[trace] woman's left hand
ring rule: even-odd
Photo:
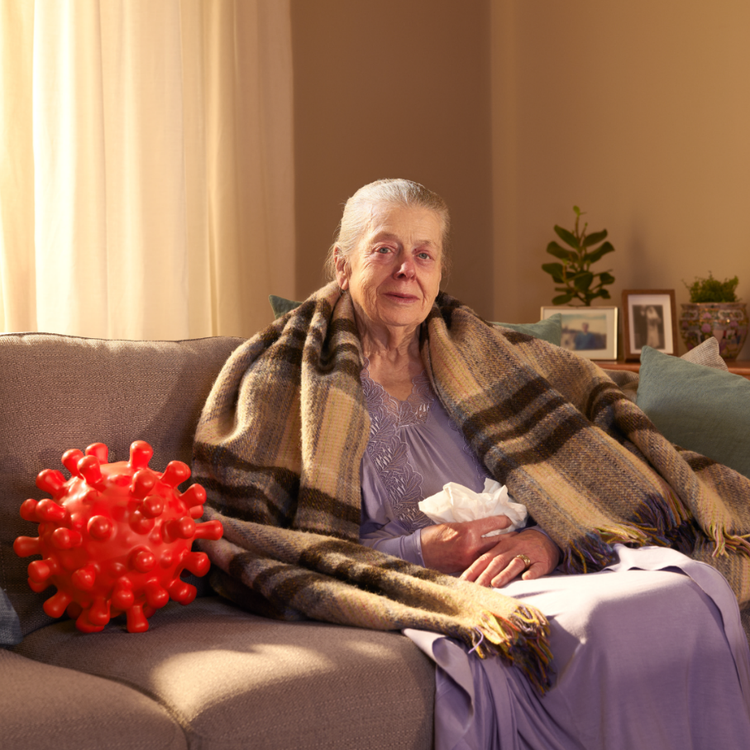
[[[499,588],[504,586],[519,575],[525,580],[532,580],[548,574],[559,564],[560,551],[553,541],[543,533],[532,528],[517,532],[511,532],[500,536],[498,543],[492,549],[478,557],[473,564],[462,573],[461,579],[475,582],[481,585]],[[524,557],[531,562],[528,566]]]

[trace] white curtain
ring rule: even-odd
[[[176,339],[222,334],[249,336],[271,321],[268,293],[294,297],[294,211],[290,0],[2,0],[0,7],[0,47],[2,75],[0,98],[0,331],[44,331],[113,338]]]

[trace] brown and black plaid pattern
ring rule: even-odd
[[[546,622],[541,614],[503,595],[384,555],[358,544],[360,513],[360,464],[370,430],[360,382],[362,355],[350,298],[331,283],[235,351],[227,363],[208,400],[197,431],[194,472],[209,494],[207,517],[221,519],[226,532],[222,541],[202,543],[214,563],[214,581],[220,592],[250,610],[273,617],[317,619],[379,629],[419,628],[437,631],[476,645],[481,656],[496,654],[524,669],[537,686],[548,685]],[[422,356],[437,396],[490,471],[552,536],[563,551],[568,572],[596,571],[614,559],[614,543],[670,545],[719,567],[730,580],[741,602],[750,601],[750,546],[744,536],[750,529],[750,480],[725,467],[672,446],[595,364],[542,341],[488,324],[447,295],[441,293],[422,329]]]

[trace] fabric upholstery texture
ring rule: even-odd
[[[9,651],[0,649],[0,672],[5,690],[0,689],[0,746],[9,750],[42,750],[48,748],[59,750],[76,750],[102,748],[109,750],[185,750],[188,746],[184,731],[162,706],[129,685],[77,671],[77,664],[72,664],[70,669],[44,664]]]
[[[276,295],[269,295],[269,299],[275,318],[278,318],[299,306],[302,302],[287,299]]]
[[[728,371],[728,367],[724,359],[721,357],[719,343],[715,337],[711,336],[696,347],[683,354],[681,359],[695,364],[702,365]]]
[[[51,664],[109,678],[151,697],[182,726],[191,747],[202,748],[324,748],[333,747],[366,749],[431,747],[434,676],[430,661],[405,636],[311,622],[284,623],[247,614],[217,597],[203,597],[185,608],[173,602],[155,614],[148,632],[132,636],[113,623],[99,633],[85,636],[76,630],[72,621],[63,621],[28,636],[16,651]]]
[[[515,331],[527,334],[546,341],[557,346],[561,345],[562,323],[562,315],[559,313],[555,313],[548,318],[541,320],[535,323],[527,324],[495,323],[493,324],[499,327],[508,328]]]
[[[216,596],[202,596],[185,608],[172,601],[152,616],[147,633],[128,634],[122,617],[112,621],[101,633],[81,634],[71,620],[47,618],[41,606],[54,589],[35,595],[26,584],[28,559],[17,558],[11,546],[17,535],[38,535],[37,525],[22,521],[18,509],[25,498],[46,496],[33,484],[41,468],[63,469],[60,458],[64,450],[103,441],[110,448],[110,461],[126,459],[133,439],[146,439],[156,451],[150,466],[161,471],[173,458],[189,462],[198,414],[223,363],[242,339],[218,338],[179,342],[120,342],[41,334],[0,335],[0,392],[3,398],[2,428],[5,441],[0,457],[0,581],[19,613],[25,639],[11,651],[0,649],[0,745],[15,750],[113,748],[117,750],[225,750],[243,748],[411,748],[429,750],[433,740],[434,668],[426,656],[398,632],[376,633],[312,622],[282,623],[248,614]],[[192,581],[210,593],[207,576]]]
[[[22,637],[19,618],[5,592],[0,588],[0,646],[8,646],[18,644]]]
[[[138,342],[92,339],[38,333],[0,335],[0,430],[6,447],[0,453],[0,485],[4,490],[0,503],[0,587],[4,588],[19,616],[24,634],[53,621],[41,609],[51,592],[33,593],[26,582],[29,559],[18,558],[11,546],[18,535],[38,536],[38,525],[21,520],[19,509],[25,499],[48,497],[34,486],[37,474],[44,469],[62,469],[61,454],[69,448],[84,449],[93,442],[103,442],[110,448],[109,462],[128,459],[130,444],[135,440],[147,440],[155,450],[150,466],[161,472],[172,459],[190,463],[193,437],[200,410],[225,360],[242,339],[218,337],[178,342]]]
[[[717,339],[712,337],[680,357],[684,360],[695,363],[728,371],[726,363],[720,355]],[[608,370],[605,365],[604,370],[609,377],[618,385],[629,400],[636,402],[639,377],[639,373],[627,370]]]
[[[645,346],[642,351],[637,403],[666,437],[683,448],[699,453],[750,477],[750,452],[748,448],[748,436],[750,432],[750,381],[738,375],[664,354]]]

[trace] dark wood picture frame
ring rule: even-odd
[[[677,353],[677,321],[675,297],[675,290],[626,290],[622,292],[624,359],[630,361],[639,360],[643,346],[651,346],[661,352],[673,355]]]

